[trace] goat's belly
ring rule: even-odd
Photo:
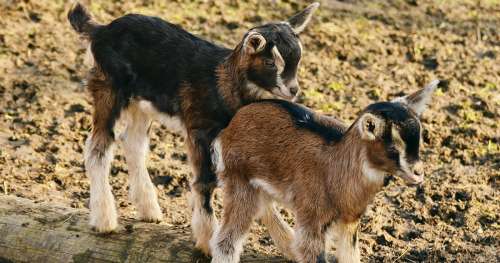
[[[286,207],[289,208],[293,208],[292,199],[293,201],[293,192],[289,191],[284,192],[280,191],[268,182],[262,179],[256,178],[250,180],[250,183],[254,188],[259,189],[276,201],[277,201],[282,204]]]
[[[186,129],[184,124],[181,119],[177,116],[171,116],[167,114],[161,113],[159,113],[158,117],[157,115],[157,120],[162,124],[167,127],[167,129],[173,132],[183,136],[186,136]]]
[[[152,119],[159,121],[163,125],[170,131],[178,134],[186,137],[186,130],[185,125],[179,116],[174,116],[164,113],[158,111],[153,105],[150,101],[142,100],[138,102],[138,106],[141,111],[146,114]]]

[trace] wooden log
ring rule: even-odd
[[[151,262],[209,262],[210,260],[194,250],[189,228],[178,227],[161,224],[142,223],[134,220],[120,219],[121,226],[124,226],[115,233],[107,234],[97,234],[88,227],[88,210],[64,207],[53,204],[41,203],[35,203],[31,200],[5,195],[0,197],[0,262],[48,262],[52,263],[63,262]],[[242,262],[286,262],[284,259],[262,255],[245,253],[242,257]]]

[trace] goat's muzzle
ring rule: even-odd
[[[283,85],[278,85],[278,86],[272,89],[272,93],[284,99],[292,101],[295,101],[298,96],[299,92],[300,94],[300,89],[298,85],[289,86]]]
[[[418,185],[422,183],[424,179],[424,174],[423,163],[421,162],[417,162],[409,169],[408,170],[409,166],[407,169],[403,168],[398,171],[398,175],[404,179],[407,184],[412,185]]]

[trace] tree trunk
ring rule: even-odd
[[[68,208],[46,203],[34,203],[33,201],[13,196],[0,196],[0,262],[135,262],[209,262],[209,259],[194,251],[189,228],[184,228],[159,224],[143,223],[131,220],[121,219],[120,222],[123,227],[115,233],[103,235],[94,233],[88,226],[88,210]],[[241,262],[286,262],[284,259],[254,254],[244,254]]]

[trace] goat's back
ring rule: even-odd
[[[231,172],[236,171],[243,176],[251,176],[255,175],[264,176],[268,175],[285,180],[297,173],[312,170],[324,159],[321,155],[325,145],[329,144],[341,139],[346,127],[339,121],[317,115],[305,107],[290,102],[275,100],[265,100],[245,106],[240,109],[220,135],[219,140],[222,150],[222,157],[225,169]]]
[[[215,86],[215,68],[229,54],[230,50],[211,43],[191,34],[180,27],[159,18],[135,14],[130,14],[116,19],[107,25],[98,27],[91,36],[92,52],[97,63],[107,75],[111,75],[115,79],[119,79],[125,82],[133,82],[141,91],[135,91],[136,95],[147,96],[151,94],[157,94],[174,95],[182,82],[187,82],[196,87],[203,86]],[[131,83],[122,83],[124,86]]]

